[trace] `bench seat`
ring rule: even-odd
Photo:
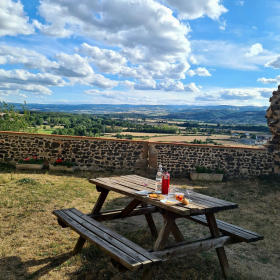
[[[74,230],[76,232],[83,238],[87,240],[106,253],[111,257],[129,270],[134,271],[140,268],[146,269],[155,265],[161,263],[161,259],[155,258],[151,253],[134,243],[113,231],[74,208],[68,208],[70,209],[54,210],[53,213],[58,219],[59,223],[62,227],[67,226]]]
[[[243,241],[249,243],[258,241],[263,239],[263,236],[258,234],[231,224],[217,219],[218,220],[216,220],[219,231],[227,235],[233,236],[235,238],[241,241]],[[208,226],[208,224],[205,215],[197,215],[199,216],[195,216],[187,217],[187,218],[203,225]]]

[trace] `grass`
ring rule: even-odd
[[[81,255],[72,257],[70,253],[74,246],[78,236],[68,228],[62,229],[51,212],[55,209],[74,207],[85,213],[90,212],[98,198],[98,194],[93,185],[88,183],[88,178],[100,176],[109,176],[113,174],[92,174],[88,172],[80,172],[74,175],[59,173],[55,175],[42,171],[29,173],[24,171],[19,172],[7,166],[0,166],[0,279],[10,280],[15,279],[125,279],[129,280],[140,279],[142,271],[120,273],[112,265],[109,258],[93,246],[87,243]],[[264,235],[266,239],[252,244],[242,243],[226,247],[226,251],[233,274],[232,279],[278,279],[280,274],[280,246],[279,242],[280,220],[280,191],[279,180],[265,177],[261,179],[236,181],[219,183],[193,183],[186,179],[173,179],[171,184],[188,188],[192,187],[197,191],[208,195],[239,203],[239,209],[220,212],[216,216],[218,218]],[[215,249],[189,258],[178,259],[167,262],[158,268],[154,279],[212,279],[222,279],[222,275]],[[146,248],[151,248],[155,241],[151,236],[144,218],[134,217],[119,221],[103,222],[106,226],[120,233],[134,242]],[[176,222],[183,233],[188,239],[201,237],[209,234],[207,228],[184,219],[180,219]],[[110,209],[119,208],[125,206],[129,200],[121,195],[110,193],[105,208]],[[158,228],[162,226],[162,219],[159,214],[153,214]],[[173,241],[173,237],[169,237],[169,243]]]

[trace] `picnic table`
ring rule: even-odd
[[[53,214],[57,216],[59,224],[63,227],[69,227],[80,235],[72,254],[80,253],[85,242],[87,240],[102,250],[111,257],[114,265],[121,271],[127,269],[134,271],[141,268],[143,269],[142,280],[147,279],[151,279],[156,266],[163,262],[176,258],[189,256],[201,252],[212,249],[216,249],[219,261],[225,278],[230,277],[230,270],[224,247],[225,246],[241,242],[254,242],[263,239],[263,236],[228,223],[216,219],[214,214],[223,211],[238,208],[237,204],[194,192],[192,192],[192,201],[187,205],[180,204],[170,205],[136,193],[144,189],[142,183],[145,178],[137,175],[90,179],[89,182],[95,185],[97,190],[100,194],[98,199],[91,213],[85,214],[74,208],[58,210],[54,210]],[[110,220],[143,215],[145,216],[152,235],[157,238],[152,249],[145,249],[136,244],[105,226],[100,222]],[[185,218],[208,227],[211,235],[202,239],[198,239],[194,241],[187,242],[176,223],[178,218]],[[110,191],[116,192],[133,199],[125,208],[114,210],[101,212],[101,209]],[[164,219],[163,225],[158,233],[151,213],[160,213]],[[166,246],[167,240],[171,232],[174,237],[176,242],[172,245]],[[148,180],[148,189],[154,192],[155,180]],[[186,192],[184,189],[177,188],[176,191]]]

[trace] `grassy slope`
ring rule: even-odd
[[[109,258],[94,247],[87,243],[82,255],[73,257],[69,254],[73,248],[77,239],[77,234],[67,228],[63,229],[59,227],[55,218],[51,213],[55,209],[74,207],[83,212],[90,212],[97,199],[98,195],[93,185],[88,183],[88,178],[101,175],[82,172],[74,175],[54,174],[50,175],[45,171],[36,173],[20,172],[10,169],[0,167],[0,279],[117,279],[139,279],[142,271],[122,274],[117,271],[111,264]],[[216,214],[219,218],[264,235],[265,240],[250,244],[243,243],[230,246],[226,250],[233,273],[232,279],[277,279],[280,273],[279,261],[280,257],[280,245],[278,241],[279,237],[280,223],[279,213],[280,191],[279,183],[255,180],[249,181],[244,180],[217,184],[194,184],[186,179],[173,179],[172,184],[185,187],[193,187],[198,191],[215,197],[236,202],[240,205],[239,209],[226,211]],[[222,279],[221,271],[214,249],[190,258],[170,261],[158,268],[155,279]],[[105,222],[106,225],[146,248],[151,248],[155,240],[152,239],[144,218],[135,217],[119,221]],[[177,222],[185,236],[194,237],[201,237],[209,234],[208,229],[187,220],[182,219]],[[129,201],[120,195],[113,193],[108,196],[110,202],[106,205],[106,209],[119,208],[125,205]],[[154,214],[158,229],[162,224],[162,219],[158,214]],[[102,174],[107,177],[112,174]],[[173,238],[168,241],[172,242]]]

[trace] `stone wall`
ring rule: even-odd
[[[239,177],[237,176],[248,177],[264,174],[268,174],[272,173],[273,161],[272,155],[268,153],[267,149],[246,148],[234,147],[200,145],[178,144],[149,143],[149,163],[151,172],[155,172],[157,166],[161,164],[169,169],[170,173],[176,176],[184,174],[188,175],[190,172],[195,171],[195,167],[198,165],[208,167],[215,169],[218,167],[225,170],[230,177]]]
[[[122,170],[135,171],[144,175],[148,173],[155,174],[158,165],[161,164],[169,169],[172,176],[188,176],[189,172],[194,171],[196,165],[199,165],[214,168],[218,167],[227,171],[230,176],[253,176],[261,174],[268,174],[272,172],[274,159],[267,149],[262,149],[203,145],[171,143],[158,143],[142,141],[121,140],[98,138],[70,136],[46,135],[8,132],[0,132],[0,161],[11,163],[16,163],[19,159],[35,155],[53,163],[55,159],[62,156],[66,159],[76,163],[84,169],[95,170]]]
[[[58,136],[20,133],[4,132],[0,132],[0,160],[10,163],[16,163],[19,159],[29,157],[36,155],[38,158],[42,158],[49,162],[53,162],[59,157],[63,157],[67,160],[77,163],[82,169],[97,170],[103,169],[106,170],[119,170],[123,169],[132,171],[137,170],[146,170],[148,165],[148,143],[141,141],[115,140],[86,137]]]
[[[267,146],[269,152],[273,154],[274,162],[274,172],[280,174],[280,86],[278,86],[278,90],[273,92],[273,96],[270,99],[271,104],[267,111],[266,116],[268,125],[269,125],[270,130],[273,137]]]

